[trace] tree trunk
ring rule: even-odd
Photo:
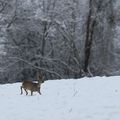
[[[89,11],[87,21],[86,25],[87,23],[86,29],[86,33],[85,48],[85,52],[84,67],[84,72],[87,73],[88,73],[88,69],[89,61],[91,52],[93,37],[94,31],[94,27],[96,22],[95,18],[93,18],[92,14],[93,16],[92,11],[92,0],[90,0],[89,3]]]

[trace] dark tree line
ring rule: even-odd
[[[43,72],[45,76],[45,79],[75,78],[79,78],[84,76],[107,75],[112,75],[119,74],[118,68],[119,66],[119,62],[115,67],[115,62],[120,60],[119,59],[117,51],[119,47],[115,47],[118,39],[116,33],[116,27],[118,27],[119,20],[120,19],[116,17],[118,13],[119,6],[120,5],[116,6],[117,3],[113,0],[105,0],[107,1],[99,0],[69,0],[71,1],[63,0],[60,1],[56,0],[29,0],[29,2],[24,0],[20,1],[16,0],[0,0],[0,17],[1,15],[0,24],[1,31],[0,35],[1,41],[0,40],[1,50],[1,63],[0,61],[1,67],[1,83],[9,82],[13,82],[20,81],[26,79],[36,79],[36,72],[39,70]]]

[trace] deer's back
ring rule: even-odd
[[[37,90],[38,86],[38,83],[34,83],[31,81],[25,81],[22,83],[22,87],[29,90]]]

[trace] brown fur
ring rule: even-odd
[[[21,89],[24,89],[26,93],[26,95],[28,95],[28,91],[26,90],[30,90],[31,92],[31,97],[33,94],[33,92],[38,92],[41,96],[40,87],[41,89],[41,85],[44,81],[43,82],[43,77],[41,74],[39,77],[38,83],[37,83],[30,81],[25,80],[27,81],[23,81],[21,88],[20,86],[21,90],[21,94],[23,94],[23,90]]]

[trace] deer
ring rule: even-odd
[[[41,90],[40,92],[41,86],[41,85],[44,81],[43,78],[44,80],[44,76],[40,73],[41,74],[37,74],[37,78],[38,82],[37,83],[32,81],[26,80],[23,81],[21,87],[20,86],[21,92],[21,96],[23,93],[23,88],[26,93],[26,95],[28,95],[28,91],[27,90],[31,91],[31,97],[33,94],[33,92],[38,92],[41,96]]]

